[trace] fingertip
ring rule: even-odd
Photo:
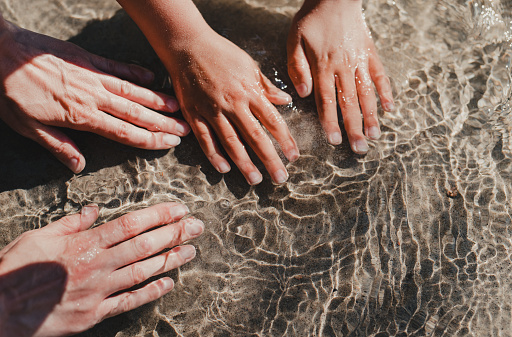
[[[371,126],[368,130],[367,132],[367,136],[372,139],[375,140],[379,139],[381,135],[381,132],[379,127],[377,126]]]
[[[180,107],[178,102],[175,98],[171,97],[167,98],[167,99],[165,103],[167,108],[169,112],[174,112],[178,111]]]
[[[335,131],[327,134],[327,138],[328,142],[332,145],[340,145],[342,142],[342,136],[340,131]]]
[[[81,217],[87,218],[92,217],[92,221],[94,221],[97,219],[99,212],[99,208],[97,204],[88,204],[82,208],[80,213],[81,215]]]
[[[298,94],[301,98],[304,98],[310,95],[311,94],[311,90],[306,83],[301,83],[296,86],[295,87]]]
[[[224,161],[220,161],[222,162],[217,163],[216,167],[215,167],[218,172],[223,174],[228,173],[231,169],[231,168],[228,162]]]
[[[178,146],[181,142],[181,138],[175,135],[170,134],[166,134],[162,136],[162,141],[165,146],[172,147]]]
[[[249,185],[256,185],[262,182],[263,178],[260,172],[257,171],[253,171],[249,173],[246,178]]]
[[[383,102],[382,105],[383,110],[387,112],[391,112],[395,111],[395,107],[396,108],[394,103],[391,99],[391,101]]]
[[[365,154],[367,153],[369,149],[368,144],[365,139],[359,139],[351,142],[351,147],[353,151],[354,152],[358,154]]]
[[[65,163],[68,168],[73,172],[76,174],[82,172],[85,167],[86,163],[85,158],[82,156],[78,156],[70,159],[69,163]]]
[[[280,169],[273,173],[272,177],[273,181],[277,184],[281,184],[285,183],[288,179],[289,176],[287,171],[284,169]]]
[[[292,149],[288,150],[286,154],[285,154],[287,159],[291,162],[293,162],[297,160],[300,156],[300,154],[297,148],[290,148]]]
[[[165,278],[160,279],[162,287],[162,291],[167,292],[171,291],[174,287],[174,283],[173,279],[172,279],[168,277],[163,277]]]

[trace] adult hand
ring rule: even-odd
[[[177,246],[190,239],[197,237],[203,232],[204,226],[201,221],[191,218],[180,220],[188,211],[185,206],[173,203],[165,203],[132,213],[92,229],[86,230],[93,225],[98,215],[98,207],[94,205],[85,206],[80,213],[65,217],[40,229],[26,232],[0,251],[0,337],[45,336],[60,336],[84,331],[104,319],[130,310],[161,297],[173,288],[173,281],[168,277],[163,277],[136,290],[126,291],[151,277],[181,266],[195,257],[195,248],[189,245]],[[171,247],[171,251],[161,251]]]
[[[314,91],[319,117],[330,144],[337,145],[343,142],[337,116],[337,99],[341,108],[344,123],[352,150],[357,153],[362,154],[368,152],[368,145],[363,133],[361,110],[364,120],[364,129],[366,136],[372,139],[378,139],[381,133],[377,116],[377,104],[372,82],[375,84],[383,109],[391,112],[394,108],[390,83],[377,53],[369,31],[364,21],[360,0],[342,0],[338,1],[322,0],[306,0],[294,18],[288,39],[288,72],[299,95],[304,98]]]
[[[192,41],[181,51],[172,53],[166,57],[161,57],[172,77],[174,87],[185,118],[190,125],[208,159],[219,172],[224,173],[230,170],[229,163],[223,155],[215,139],[215,133],[223,148],[241,171],[248,183],[252,185],[260,183],[262,179],[261,174],[252,161],[244,147],[242,139],[255,151],[276,183],[284,183],[288,177],[286,169],[267,134],[261,126],[260,121],[279,143],[284,154],[292,162],[299,157],[298,148],[284,120],[273,104],[287,104],[291,102],[291,97],[274,86],[261,72],[255,61],[241,49],[212,30],[207,30]]]
[[[118,63],[89,53],[73,44],[22,29],[3,21],[0,27],[0,117],[17,132],[37,142],[47,149],[75,173],[82,171],[85,166],[85,159],[73,141],[56,127],[66,127],[78,130],[92,132],[127,145],[147,149],[166,149],[180,144],[180,136],[186,135],[190,130],[189,126],[183,121],[165,116],[150,109],[166,112],[174,112],[179,109],[176,99],[133,84],[129,81],[147,84],[152,81],[153,75],[149,70],[133,65]]]

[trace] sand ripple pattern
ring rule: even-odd
[[[295,103],[280,109],[298,140],[303,156],[295,163],[287,165],[291,177],[285,185],[273,186],[268,176],[260,186],[249,188],[237,171],[223,177],[212,170],[193,137],[186,138],[178,149],[154,154],[122,147],[123,159],[105,166],[101,158],[118,155],[119,147],[95,136],[82,136],[91,169],[81,176],[62,176],[41,185],[0,192],[0,230],[3,245],[27,229],[39,227],[67,213],[78,211],[82,205],[93,202],[102,206],[101,221],[107,221],[127,211],[169,200],[185,202],[195,216],[205,221],[207,231],[194,243],[198,248],[197,259],[171,274],[178,284],[172,293],[145,307],[104,322],[82,336],[512,336],[512,243],[511,239],[512,161],[512,101],[510,74],[512,31],[512,4],[508,1],[390,1],[365,1],[366,19],[394,86],[398,111],[381,116],[383,138],[370,144],[370,152],[363,157],[353,155],[346,144],[336,148],[326,144],[316,117],[314,101],[295,98]],[[300,1],[226,0],[196,2],[212,26],[251,54],[269,77],[291,93],[291,86],[286,74],[284,47],[289,22]],[[121,59],[129,57],[160,72],[162,68],[151,51],[140,51],[140,35],[128,42],[120,32],[134,25],[120,12],[100,1],[71,6],[69,1],[38,0],[59,9],[65,18],[61,28],[72,40],[97,53],[102,41],[90,42],[90,35],[100,29],[111,31],[103,42],[124,47],[103,52],[108,56]],[[30,26],[33,19],[22,9],[29,1],[1,0],[0,9],[20,23],[49,34],[54,29],[45,25]],[[89,19],[76,21],[78,15]]]

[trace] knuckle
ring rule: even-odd
[[[229,134],[224,138],[224,142],[228,147],[232,148],[236,146],[241,142],[236,134]]]
[[[126,81],[122,80],[120,86],[120,90],[121,94],[127,96],[131,96],[132,92],[132,87],[130,83]]]
[[[86,124],[87,120],[87,118],[83,112],[84,107],[80,106],[72,105],[68,107],[68,109],[67,113],[65,117],[67,123],[69,123],[73,125],[82,125]]]
[[[335,104],[336,102],[334,97],[330,95],[323,95],[319,97],[320,104],[323,106],[329,106]]]
[[[342,107],[346,108],[350,108],[358,106],[358,102],[357,95],[353,92],[348,92],[350,93],[344,94],[341,97],[341,101],[340,103]]]
[[[130,277],[133,285],[139,284],[146,280],[147,278],[144,271],[139,265],[135,264],[131,266],[130,267]]]
[[[268,137],[266,133],[263,129],[262,127],[257,127],[252,130],[251,131],[249,135],[251,140],[256,141],[254,142],[258,143],[264,140]]]
[[[124,123],[120,123],[116,129],[115,130],[115,135],[121,140],[125,141],[129,140],[129,132],[128,125]]]
[[[124,312],[130,311],[134,306],[133,292],[128,292],[130,293],[126,293],[120,301],[118,307],[121,308],[121,311]]]
[[[133,219],[130,215],[126,215],[118,219],[119,223],[119,228],[123,236],[132,237],[138,234],[137,225],[137,224],[134,218]]]
[[[132,102],[130,103],[129,104],[127,112],[127,118],[138,119],[142,113],[142,109],[141,108],[138,104]]]
[[[150,236],[138,236],[140,237],[136,237],[133,241],[133,248],[137,254],[137,255],[141,257],[145,257],[151,255],[155,245],[154,239]]]

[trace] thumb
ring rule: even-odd
[[[90,204],[83,207],[80,213],[66,216],[44,227],[45,230],[54,232],[57,235],[67,235],[80,232],[86,230],[92,226],[98,217],[99,211],[98,206],[94,204]]]
[[[72,171],[75,173],[81,172],[85,166],[85,159],[74,142],[66,135],[64,133],[53,127],[42,124],[38,122],[33,122],[37,124],[33,128],[33,132],[26,135],[48,150],[60,161]]]

